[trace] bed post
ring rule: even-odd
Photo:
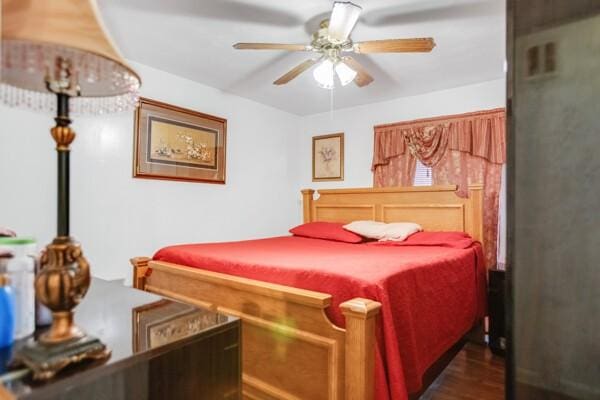
[[[314,189],[304,189],[301,191],[303,200],[303,223],[307,223],[312,221],[312,210]]]
[[[373,400],[375,395],[374,369],[376,338],[376,321],[381,307],[381,303],[368,299],[357,298],[341,303],[340,307],[346,319],[345,358],[345,400]]]
[[[147,257],[135,257],[129,260],[133,267],[133,287],[140,290],[145,290],[145,282],[147,274],[149,269],[148,264],[151,259]]]
[[[469,211],[469,215],[471,219],[468,229],[469,234],[483,245],[483,198],[484,196],[482,184],[472,184],[468,186],[469,194],[469,203],[471,208]]]

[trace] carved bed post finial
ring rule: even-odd
[[[313,196],[315,191],[312,189],[304,189],[301,191],[303,200],[303,223],[312,222],[312,214]]]
[[[145,290],[145,285],[146,277],[148,276],[149,268],[148,264],[151,259],[148,257],[135,257],[129,260],[133,267],[133,287],[140,290]]]
[[[374,374],[376,337],[375,332],[377,317],[381,308],[381,303],[360,297],[341,303],[340,307],[346,319],[345,374],[345,400],[373,400],[375,395],[374,390]]]

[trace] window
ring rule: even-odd
[[[416,169],[415,176],[413,184],[415,186],[432,186],[432,174],[431,167],[426,166],[417,159],[416,164]]]

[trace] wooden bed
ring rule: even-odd
[[[243,395],[245,399],[358,400],[369,400],[374,398],[374,366],[375,326],[381,305],[375,301],[358,297],[342,304],[341,309],[346,321],[346,328],[342,329],[331,323],[324,312],[331,302],[331,295],[163,262],[153,261],[145,256],[131,259],[133,266],[133,281],[136,288],[239,316],[243,322]],[[354,220],[403,221],[417,222],[427,231],[464,231],[480,242],[482,238],[482,185],[471,185],[468,198],[457,197],[455,186],[344,189],[318,190],[319,198],[314,200],[314,190],[302,190],[304,222],[318,221],[349,222]],[[426,374],[425,381],[434,379],[439,365]],[[442,366],[450,360],[440,360]],[[454,352],[461,347],[455,345]]]

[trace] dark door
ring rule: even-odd
[[[526,399],[600,399],[600,0],[510,0],[509,5],[509,160],[508,173],[509,243],[508,256],[510,303],[509,372],[507,376],[507,398]]]

